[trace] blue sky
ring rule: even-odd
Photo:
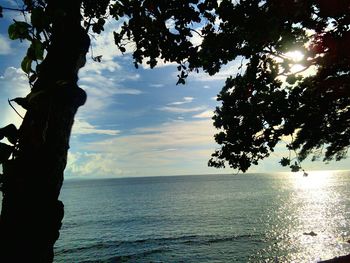
[[[236,73],[238,63],[234,62],[224,67],[218,75],[211,77],[203,73],[194,74],[189,77],[186,85],[176,85],[177,66],[160,63],[156,69],[150,69],[145,66],[135,69],[129,52],[122,55],[114,45],[112,31],[118,29],[118,23],[108,22],[102,35],[92,38],[94,56],[103,55],[101,63],[94,62],[89,52],[87,65],[80,72],[79,84],[88,94],[87,103],[79,109],[73,129],[68,163],[65,177],[82,176],[142,176],[229,173],[236,172],[230,169],[217,169],[207,167],[207,162],[212,152],[218,147],[215,143],[213,137],[215,130],[212,125],[212,112],[218,104],[215,99],[227,76]],[[26,44],[7,39],[7,28],[15,13],[4,13],[5,17],[0,20],[0,127],[14,122],[19,128],[21,120],[7,104],[7,99],[26,95],[30,91],[26,78],[19,68],[21,60],[26,51]],[[286,154],[282,142],[270,158],[251,168],[248,172],[289,171],[277,163]],[[320,162],[306,163],[305,168],[310,170],[337,169],[350,169],[350,164],[348,160],[332,163],[326,166]],[[11,6],[12,0],[0,1],[0,5]],[[200,42],[199,38],[194,37],[193,41]],[[128,50],[133,50],[131,45]]]

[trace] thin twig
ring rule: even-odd
[[[46,30],[41,31],[43,32],[44,37],[47,42],[49,42],[49,37],[46,31]]]
[[[201,33],[194,29],[190,28],[190,31],[192,31],[196,33],[201,37],[203,37],[203,35]]]
[[[88,33],[90,28],[91,24],[92,17],[90,17],[88,22],[86,23],[88,23],[85,29],[85,32]]]
[[[11,103],[11,102],[8,98],[8,102],[11,107],[17,114],[20,118],[24,119],[21,115],[20,113],[19,115],[19,113],[14,107]]]
[[[24,12],[29,12],[25,9],[12,8],[6,7],[2,7],[3,10],[13,11]]]

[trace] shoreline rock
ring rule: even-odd
[[[319,263],[349,263],[350,261],[350,253],[349,255],[341,256],[331,259],[322,261],[319,261]]]

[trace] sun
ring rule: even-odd
[[[292,62],[290,69],[290,73],[294,74],[300,72],[301,72],[306,69],[306,67],[300,63],[304,58],[305,57],[303,53],[302,52],[298,50],[293,50],[295,51],[290,51],[284,54],[284,56]]]
[[[304,59],[304,55],[301,51],[297,50],[293,50],[295,51],[290,51],[286,53],[285,52],[285,56],[293,62],[296,63],[300,62]]]

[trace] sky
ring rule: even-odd
[[[102,55],[102,63],[94,62],[91,58],[91,50],[87,57],[87,65],[80,71],[78,85],[88,93],[87,103],[77,112],[72,132],[67,167],[65,173],[66,178],[75,177],[121,177],[175,175],[233,173],[238,172],[231,169],[217,169],[206,166],[211,154],[219,147],[215,142],[213,136],[216,131],[212,124],[213,109],[220,104],[216,98],[228,76],[236,74],[240,61],[227,64],[217,75],[211,76],[204,73],[194,73],[189,76],[186,85],[177,85],[177,72],[176,65],[160,63],[155,69],[149,69],[145,64],[137,69],[133,65],[130,52],[121,55],[114,43],[112,30],[118,30],[118,23],[109,20],[102,35],[92,37],[92,51],[94,56]],[[27,44],[9,40],[7,36],[7,27],[18,14],[6,11],[0,22],[0,128],[13,122],[18,128],[22,120],[8,104],[7,99],[26,96],[30,91],[27,78],[20,68],[21,59],[25,55]],[[288,168],[281,167],[278,162],[284,156],[288,156],[284,143],[280,143],[271,157],[250,168],[247,172],[289,172]],[[302,166],[307,170],[350,170],[350,160],[344,160],[326,165],[320,162],[307,162]],[[10,7],[14,5],[13,0],[0,0],[0,5]],[[194,42],[200,43],[199,36],[193,38]],[[26,113],[17,106],[17,110],[23,115]]]

